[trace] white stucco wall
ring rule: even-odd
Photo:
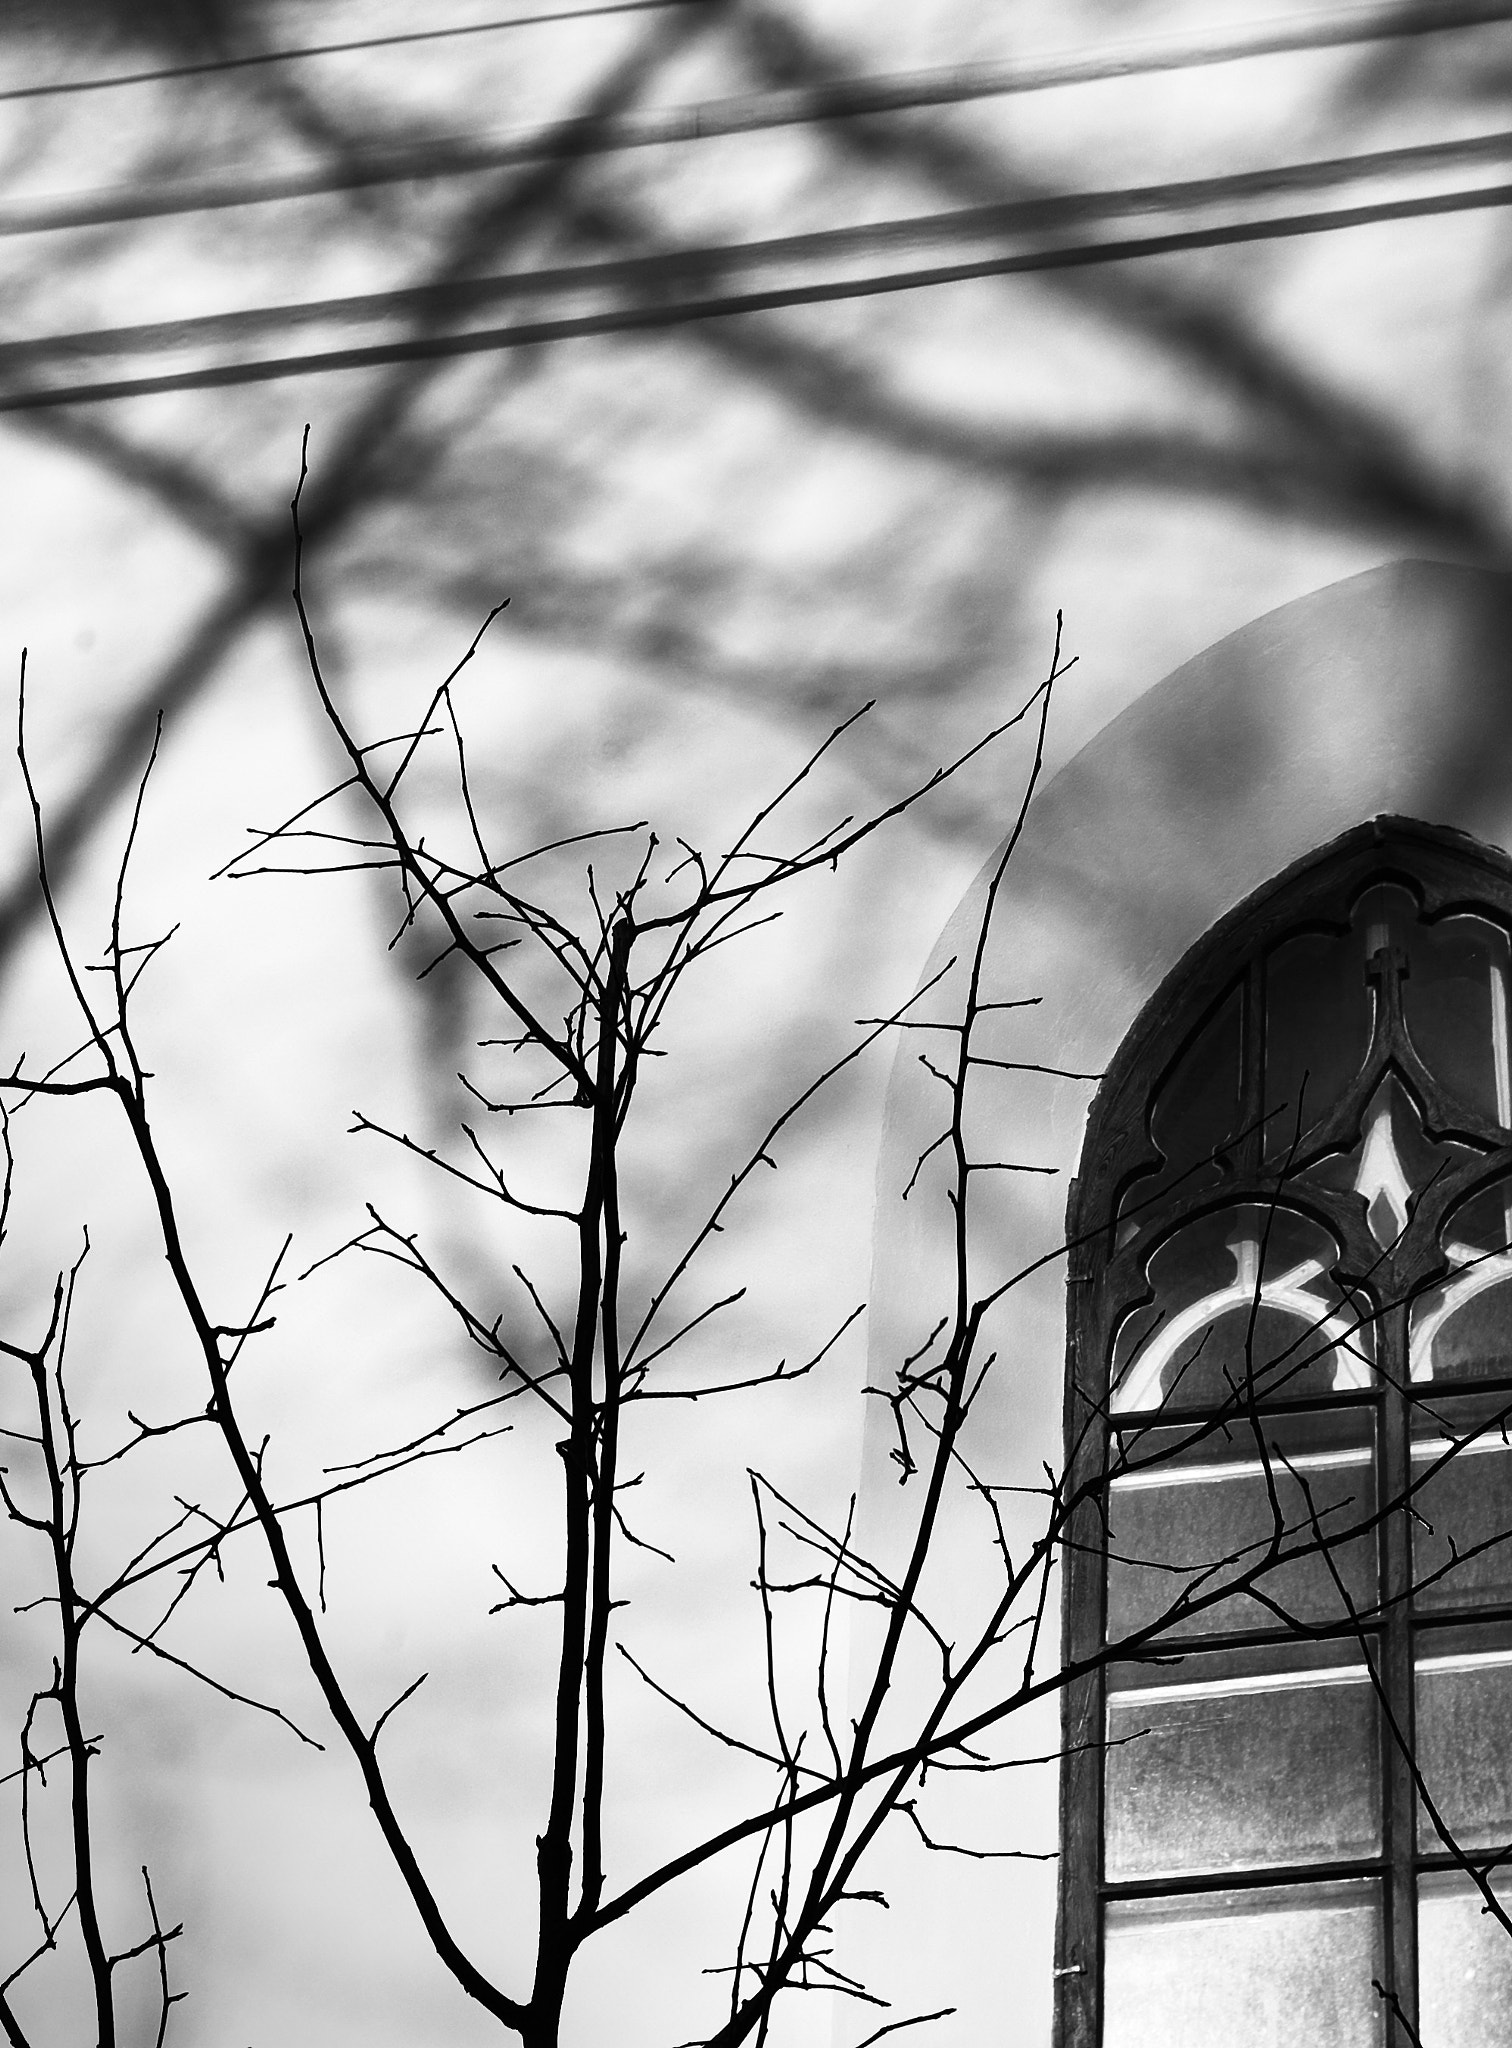
[[[993,921],[984,987],[988,1000],[1041,997],[1038,1008],[1013,1012],[991,1034],[1002,1056],[1098,1074],[1168,972],[1219,917],[1290,864],[1362,820],[1387,812],[1460,828],[1503,847],[1512,841],[1512,577],[1410,560],[1357,575],[1269,612],[1179,668],[1110,722],[1034,799]],[[1048,2039],[1055,1864],[929,1856],[900,1839],[892,1853],[893,1921],[876,1966],[892,1974],[900,2001],[923,2009],[945,1986],[962,2010],[955,2040],[1039,2043]],[[976,1155],[1054,1166],[1055,1175],[988,1175],[973,1186],[974,1292],[983,1293],[1058,1245],[1092,1088],[1035,1074],[983,1075],[971,1110]],[[870,1384],[884,1384],[949,1305],[949,1222],[939,1173],[928,1168],[906,1206],[899,1199],[920,1151],[940,1129],[942,1091],[919,1064],[911,1037],[896,1055],[879,1170],[870,1339]],[[987,1343],[1000,1357],[967,1432],[978,1473],[993,1482],[1033,1487],[1060,1458],[1065,1264],[1054,1259],[1008,1293],[989,1319]],[[956,1836],[976,1846],[1044,1851],[1054,1845],[1054,1767],[971,1781],[970,1798],[955,1800]],[[884,1551],[902,1535],[911,1498],[889,1463],[891,1419],[876,1400],[866,1416],[863,1535]],[[991,1588],[992,1561],[980,1517],[953,1519],[929,1597],[963,1624]],[[996,851],[942,933],[924,976],[970,953]],[[1032,1498],[1004,1495],[1010,1526],[1024,1539],[1039,1525]],[[1053,1747],[1054,1719],[1042,1717],[1008,1751],[1025,1755]],[[951,1015],[942,991],[928,1014]]]
[[[1063,607],[1076,653],[1049,738],[1052,781],[1035,813],[1000,930],[1004,984],[1048,998],[1013,1027],[1016,1052],[1096,1068],[1169,958],[1242,890],[1328,831],[1294,792],[1326,763],[1344,823],[1386,803],[1440,817],[1498,763],[1495,744],[1449,744],[1420,677],[1462,668],[1341,615],[1320,687],[1263,652],[1287,610],[1240,638],[1249,682],[1189,688],[1203,715],[1151,724],[1164,671],[1260,611],[1397,554],[1510,560],[1507,211],[1490,208],[469,357],[3,414],[0,430],[0,662],[30,644],[34,754],[53,822],[75,825],[65,909],[97,936],[131,784],[157,706],[170,714],[131,899],[140,932],[183,926],[141,996],[158,1104],[200,1257],[234,1319],[287,1229],[310,1260],[361,1226],[369,1197],[447,1246],[490,1301],[506,1301],[519,1236],[448,1206],[372,1141],[343,1137],[353,1106],[439,1138],[476,1015],[440,975],[415,988],[375,890],[205,887],[242,832],[303,802],[331,771],[288,612],[287,500],[310,421],[313,493],[332,513],[308,565],[335,673],[370,732],[400,726],[504,590],[514,599],[463,692],[486,825],[508,847],[633,816],[720,847],[836,721],[873,696],[879,712],[813,782],[792,839],[895,797],[1020,701]],[[1097,80],[865,122],[826,121],[584,159],[540,210],[515,213],[513,173],[135,217],[141,184],[339,170],[348,152],[530,127],[614,95],[633,116],[819,80],[1219,37],[1273,11],[1250,0],[771,1],[731,8],[613,15],[3,102],[0,205],[123,202],[119,222],[4,236],[8,342],[124,326],[123,354],[8,358],[0,398],[30,377],[163,370],[205,359],[186,336],[135,354],[138,327],[203,314],[254,320],[228,357],[412,335],[418,315],[255,326],[271,307],[445,279],[466,237],[483,274],[1253,170],[1508,129],[1506,23]],[[185,1930],[172,2048],[419,2048],[501,2038],[444,1976],[381,1859],[350,1767],[123,1651],[90,1669],[108,1741],[106,1829],[124,1894],[144,1856]],[[490,1560],[545,1569],[553,1495],[520,1438],[330,1528],[332,1625],[352,1688],[375,1713],[423,1667],[432,1679],[386,1733],[406,1811],[477,1954],[515,1983],[526,1950],[549,1658],[487,1617]],[[638,1256],[649,1273],[795,1087],[901,991],[1013,804],[1022,751],[953,784],[715,972],[681,1021],[676,1072],[639,1161]],[[857,1457],[862,1367],[845,1352],[811,1381],[662,1434],[641,1503],[681,1571],[640,1560],[627,1627],[662,1675],[692,1670],[704,1709],[761,1723],[745,1466],[764,1466],[813,1507],[842,1511]],[[129,1161],[82,1116],[35,1127],[0,1289],[0,1329],[23,1328],[86,1219],[95,1231],[80,1367],[100,1431],[123,1405],[195,1394]],[[371,1449],[479,1392],[475,1359],[422,1303],[334,1266],[285,1298],[246,1395],[287,1476]],[[864,1293],[884,1058],[798,1129],[740,1238],[750,1316],[722,1341],[737,1362],[798,1355]],[[1003,1865],[905,1861],[876,1960],[901,1997],[957,2004],[956,2048],[1043,2038],[1046,1891]],[[566,2040],[638,2048],[688,2038],[729,1945],[728,1895],[696,1883],[583,1972]],[[8,92],[198,61],[212,8],[169,0],[21,0],[0,23]],[[617,1700],[614,1871],[629,1875],[741,1796],[726,1754],[631,1684]],[[1054,1242],[1088,1091],[1024,1076],[984,1103],[1059,1180],[1008,1184],[984,1224],[985,1263]],[[13,778],[0,781],[0,1059],[45,1048],[61,1014],[44,938],[25,916],[29,822]],[[1057,1437],[1060,1289],[1054,1270],[1017,1296],[992,1453],[1028,1474]],[[224,13],[248,48],[500,21],[500,0],[245,0]],[[253,1559],[187,1625],[217,1671],[304,1712],[311,1697]],[[1420,801],[1374,795],[1357,741],[1306,738],[1348,674],[1359,725],[1388,671],[1439,749]],[[877,1344],[919,1305],[924,1203],[896,1206],[912,1108],[897,1095],[884,1166]],[[30,1637],[0,1636],[1,1734],[35,1669]],[[829,2038],[829,2007],[813,1999],[786,2038]],[[1044,1789],[1017,1832],[1046,1846]],[[842,2007],[841,2048],[873,2023]]]

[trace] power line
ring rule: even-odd
[[[1188,251],[1332,231],[1355,226],[1512,205],[1512,181],[1493,186],[1120,239],[998,255],[962,263],[561,318],[466,332],[224,365],[153,376],[0,392],[0,413],[26,411],[187,390],[216,388],[420,360],[437,360],[593,336],[650,331],[712,319],[899,292],[990,277],[1084,267]]]
[[[350,325],[388,317],[460,314],[515,300],[614,288],[640,291],[705,284],[738,271],[872,254],[888,249],[1065,231],[1128,218],[1243,205],[1277,197],[1326,192],[1353,183],[1508,163],[1512,158],[1512,130],[1486,135],[1144,186],[1008,200],[931,214],[907,216],[752,241],[684,247],[442,283],[0,342],[0,368],[44,366],[51,361],[155,351],[200,343],[233,342],[262,333],[331,322]]]
[[[476,174],[526,162],[584,156],[967,101],[1089,82],[1482,25],[1512,19],[1512,0],[1408,0],[1408,4],[1353,8],[1179,45],[1147,45],[1056,59],[964,67],[783,89],[683,107],[568,119],[491,138],[456,137],[344,158],[340,165],[232,179],[194,180],[62,195],[0,207],[0,235],[52,231],[330,194],[388,183]]]
[[[603,0],[603,4],[544,13],[345,41],[260,51],[237,56],[76,80],[57,81],[26,87],[0,89],[0,101],[14,101],[93,92],[295,61],[314,57],[450,39],[533,25],[660,9],[675,5],[697,4],[697,0]]]
[[[1224,38],[1178,45],[1151,44],[1089,56],[1070,56],[1006,66],[971,68],[1022,74],[1023,81],[964,95],[970,97],[1101,79],[1365,41],[1414,36],[1504,20],[1510,11],[1496,0],[1396,0],[1388,6],[1358,6],[1298,22],[1261,24]],[[608,0],[582,8],[331,43],[289,47],[168,67],[0,90],[0,101],[99,91],[342,53],[447,39],[538,24],[699,3],[695,0]],[[856,88],[887,88],[889,80],[860,80]],[[890,82],[909,90],[906,78]]]

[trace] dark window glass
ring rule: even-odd
[[[1371,1037],[1372,1004],[1364,973],[1364,952],[1359,930],[1338,933],[1304,932],[1278,946],[1265,963],[1266,1038],[1264,1096],[1267,1152],[1283,1152],[1340,1096],[1362,1066]]]
[[[1404,1014],[1413,1045],[1436,1080],[1448,1092],[1502,1126],[1512,1123],[1512,1104],[1508,1096],[1507,983],[1507,934],[1483,918],[1462,915],[1413,927],[1408,944],[1408,973],[1402,988]]]
[[[1512,1242],[1512,1183],[1498,1183],[1481,1191],[1455,1209],[1443,1234],[1447,1241],[1468,1244],[1474,1251],[1496,1251],[1506,1249]]]
[[[1236,987],[1225,997],[1197,1033],[1155,1097],[1150,1117],[1150,1134],[1162,1163],[1132,1183],[1124,1199],[1123,1212],[1139,1217],[1172,1187],[1190,1191],[1214,1185],[1221,1177],[1223,1152],[1238,1133],[1240,1116],[1242,988]]]

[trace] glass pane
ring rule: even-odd
[[[1463,1875],[1446,1873],[1426,1876],[1420,1882],[1419,1911],[1420,2034],[1424,2048],[1501,2048],[1508,2035],[1508,2017],[1512,2010],[1512,1936],[1485,1907],[1481,1893]],[[1504,1909],[1512,1902],[1512,1896],[1499,1885],[1495,1889]]]
[[[1291,1400],[1369,1384],[1370,1331],[1328,1276],[1337,1250],[1324,1227],[1292,1210],[1245,1204],[1214,1212],[1178,1229],[1153,1251],[1146,1268],[1152,1298],[1124,1317],[1114,1342],[1113,1407],[1117,1412],[1139,1412],[1162,1406],[1183,1409],[1232,1407],[1253,1394]]]
[[[1383,2033],[1380,2001],[1371,1984],[1383,1974],[1377,1886],[1368,1880],[1204,1895],[1175,1900],[1113,1902],[1106,1908],[1104,2048],[1325,2048],[1379,2048]]]
[[[1332,1107],[1362,1066],[1370,1041],[1372,1010],[1361,934],[1358,929],[1345,933],[1302,933],[1279,946],[1266,963],[1266,1046],[1264,1092],[1267,1153],[1284,1155],[1301,1130],[1309,1129]]]
[[[1507,1127],[1512,1124],[1512,1080],[1508,1071],[1508,941],[1505,932],[1485,918],[1461,912],[1432,924],[1421,922],[1413,894],[1395,883],[1370,889],[1358,902],[1348,933],[1305,932],[1281,944],[1267,961],[1265,1098],[1268,1154],[1273,1157],[1328,1112],[1360,1069],[1371,1035],[1379,954],[1386,953],[1385,971],[1396,975],[1407,1031],[1423,1062],[1443,1087],[1468,1108]]]
[[[1412,1313],[1410,1347],[1412,1378],[1417,1381],[1512,1377],[1512,1231],[1512,1185],[1501,1183],[1464,1204],[1450,1219],[1443,1232],[1443,1247],[1452,1269],[1447,1281],[1418,1298]]]
[[[1512,1184],[1500,1182],[1480,1192],[1455,1210],[1445,1232],[1446,1238],[1465,1241],[1475,1250],[1502,1250],[1512,1243]]]
[[[1183,1595],[1203,1599],[1261,1563],[1277,1535],[1284,1550],[1311,1553],[1268,1570],[1257,1583],[1264,1598],[1238,1592],[1166,1624],[1172,1636],[1339,1622],[1374,1606],[1376,1539],[1373,1531],[1346,1541],[1348,1531],[1374,1514],[1375,1486],[1368,1417],[1348,1409],[1273,1422],[1265,1431],[1265,1457],[1253,1431],[1229,1425],[1192,1443],[1193,1429],[1146,1430],[1127,1439],[1127,1460],[1135,1469],[1111,1481],[1109,1491],[1108,1632],[1114,1638],[1160,1623]],[[1343,1601],[1314,1534],[1314,1514],[1349,1596]]]
[[[1512,1602],[1512,1445],[1491,1412],[1467,1413],[1465,1402],[1449,1402],[1419,1416],[1416,1427],[1433,1433],[1416,1436],[1413,1446],[1413,1477],[1421,1482],[1413,1497],[1412,1542],[1416,1608],[1429,1613],[1464,1604]],[[1485,1434],[1475,1434],[1478,1421]]]
[[[1417,924],[1408,937],[1409,972],[1402,985],[1403,1013],[1413,1045],[1436,1080],[1459,1100],[1505,1127],[1512,1121],[1507,1068],[1507,935],[1481,917],[1460,913],[1433,925]]]
[[[1512,1835],[1512,1647],[1419,1654],[1416,1685],[1418,1762],[1427,1789],[1447,1827],[1463,1849],[1502,1846]],[[1424,1851],[1438,1850],[1443,1844],[1425,1812],[1419,1820],[1419,1844]]]
[[[1105,1778],[1105,1870],[1109,1882],[1269,1867],[1376,1853],[1380,1836],[1375,1695],[1363,1662],[1346,1662],[1328,1645],[1336,1661],[1328,1666],[1256,1672],[1196,1655],[1182,1660],[1183,1682],[1149,1684],[1150,1666],[1114,1666],[1107,1698]]]
[[[1120,1204],[1121,1214],[1145,1215],[1162,1192],[1179,1184],[1183,1192],[1217,1181],[1219,1169],[1213,1162],[1214,1154],[1233,1138],[1238,1130],[1241,1094],[1242,983],[1229,992],[1190,1043],[1156,1093],[1150,1117],[1151,1137],[1165,1163],[1132,1184]]]

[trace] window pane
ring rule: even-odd
[[[1256,1204],[1218,1210],[1178,1229],[1153,1251],[1146,1268],[1152,1298],[1123,1318],[1114,1344],[1113,1405],[1118,1412],[1146,1411],[1160,1405],[1180,1409],[1233,1407],[1251,1386],[1267,1397],[1294,1399],[1368,1384],[1370,1333],[1329,1276],[1338,1251],[1324,1227],[1295,1211]]]
[[[1257,1672],[1254,1658],[1192,1656],[1181,1661],[1182,1682],[1149,1684],[1150,1667],[1118,1666],[1110,1673],[1105,1771],[1105,1871],[1109,1882],[1276,1866],[1374,1854],[1380,1841],[1376,1699],[1363,1661],[1348,1661],[1329,1645],[1330,1665]]]
[[[1146,1430],[1127,1440],[1127,1461],[1137,1469],[1110,1481],[1109,1497],[1108,1631],[1113,1638],[1160,1622],[1184,1592],[1205,1596],[1260,1563],[1278,1530],[1284,1550],[1311,1548],[1312,1554],[1268,1571],[1258,1582],[1265,1600],[1240,1592],[1167,1625],[1169,1635],[1284,1628],[1290,1620],[1315,1625],[1348,1620],[1350,1609],[1339,1595],[1328,1560],[1314,1547],[1313,1514],[1326,1539],[1335,1539],[1374,1514],[1375,1492],[1368,1417],[1346,1409],[1273,1423],[1266,1430],[1264,1460],[1252,1430],[1230,1426],[1189,1448],[1193,1430]],[[1374,1606],[1376,1537],[1371,1533],[1332,1545],[1332,1559],[1357,1614]]]
[[[1414,1317],[1413,1378],[1440,1381],[1507,1378],[1512,1375],[1512,1260],[1504,1252],[1494,1263],[1487,1257],[1422,1298]],[[1440,1320],[1432,1315],[1436,1307],[1447,1311]]]
[[[1443,1248],[1453,1270],[1444,1284],[1426,1291],[1414,1305],[1411,1322],[1411,1372],[1414,1382],[1512,1377],[1512,1218],[1512,1186],[1503,1181],[1455,1210],[1442,1233]]]
[[[1419,1655],[1417,1670],[1417,1744],[1419,1764],[1429,1795],[1462,1848],[1502,1846],[1512,1834],[1512,1647]],[[1442,1844],[1425,1813],[1419,1823],[1419,1843],[1424,1850],[1437,1850]]]
[[[1427,1613],[1465,1604],[1512,1601],[1512,1446],[1493,1416],[1504,1403],[1498,1395],[1494,1412],[1486,1409],[1484,1400],[1468,1411],[1464,1401],[1440,1403],[1421,1411],[1416,1426],[1431,1433],[1416,1437],[1413,1446],[1413,1477],[1421,1482],[1415,1494],[1412,1528],[1415,1607]]]
[[[1371,1981],[1383,1974],[1377,1886],[1367,1880],[1345,1883],[1208,1895],[1176,1900],[1111,1902],[1106,1913],[1104,2048],[1311,2048],[1378,2048],[1382,2037],[1381,2005]]]
[[[1420,1882],[1419,1933],[1420,2030],[1423,2048],[1501,2048],[1507,2037],[1508,2015],[1512,2010],[1512,1937],[1485,1908],[1481,1893],[1460,1874],[1427,1875]],[[1504,1907],[1510,1902],[1508,1893],[1496,1887]]]
[[[1132,1183],[1120,1203],[1120,1213],[1140,1217],[1168,1189],[1179,1186],[1183,1193],[1218,1181],[1220,1169],[1213,1156],[1234,1137],[1239,1126],[1241,1086],[1240,1052],[1243,983],[1232,989],[1198,1031],[1155,1096],[1150,1115],[1150,1135],[1164,1162]]]
[[[1436,1080],[1461,1101],[1505,1126],[1512,1120],[1507,1100],[1507,935],[1487,920],[1471,915],[1455,915],[1433,925],[1416,924],[1407,940],[1410,971],[1402,985],[1404,1019],[1415,1048]]]
[[[1363,937],[1357,928],[1345,934],[1303,933],[1281,945],[1270,956],[1266,966],[1266,1051],[1264,1089],[1267,1154],[1284,1156],[1301,1129],[1309,1129],[1330,1109],[1363,1064],[1371,1033],[1372,999],[1366,977]]]

